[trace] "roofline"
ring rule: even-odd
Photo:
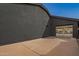
[[[45,6],[41,4],[42,5],[31,3],[12,3],[15,4],[26,5],[30,5],[39,7],[45,11],[49,17],[50,19],[51,16],[47,9],[46,7],[45,9]]]
[[[64,17],[60,16],[54,16],[52,15],[51,17],[62,20],[71,21],[75,22],[79,22],[79,19],[73,18]]]
[[[70,18],[61,16],[55,16],[50,14],[48,10],[45,6],[41,4],[41,5],[34,3],[12,3],[10,4],[15,4],[26,5],[30,5],[40,7],[42,9],[48,14],[50,20],[51,17],[62,20],[71,21],[75,22],[79,22],[79,19],[74,18]]]
[[[49,18],[53,17],[59,19],[63,20],[62,19],[64,20],[76,22],[79,22],[79,19],[74,18],[70,18],[61,16],[55,16],[50,14],[47,8],[43,5],[42,4],[40,5],[30,3],[26,3],[29,5],[33,5],[37,6],[41,8],[48,14]]]

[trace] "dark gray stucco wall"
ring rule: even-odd
[[[76,31],[77,35],[76,33],[77,37],[76,36],[77,40],[77,42],[79,47],[79,22],[77,22],[77,27]]]
[[[77,22],[75,26],[76,36],[76,37],[78,40],[79,42],[79,22]]]
[[[77,38],[78,34],[77,30],[78,26],[77,21],[75,24],[74,22],[73,29],[73,37],[76,38]]]
[[[20,4],[22,5],[18,4],[0,4],[0,44],[7,44],[11,43],[18,42],[34,38],[38,38],[43,36],[45,29],[49,19],[49,17],[45,11],[39,7],[30,5],[25,4],[27,5],[24,5]]]
[[[54,36],[56,36],[56,25],[53,19],[52,20],[50,16],[50,20],[49,20],[47,25],[46,28],[45,33],[44,31],[43,37]]]

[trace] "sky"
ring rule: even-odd
[[[46,7],[44,8],[47,8],[50,14],[56,16],[61,16],[70,18],[74,18],[79,19],[79,3],[44,3],[42,4]]]

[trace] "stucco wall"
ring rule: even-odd
[[[28,4],[24,5],[20,4],[22,5],[19,4],[0,4],[0,43],[3,44],[7,44],[15,42],[19,42],[25,40],[27,40],[33,38],[37,38],[42,37],[44,32],[49,19],[49,17],[45,11],[39,7],[31,5],[26,5]]]

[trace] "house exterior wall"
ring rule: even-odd
[[[46,27],[46,29],[44,33],[43,37],[54,36],[56,36],[56,24],[54,20],[54,18],[51,18],[51,16]]]
[[[22,5],[18,4],[6,4],[8,3],[5,4],[1,3],[0,6],[0,44],[3,44],[1,45],[6,44],[17,42],[18,42],[30,39],[42,37],[44,33],[44,32],[46,29],[47,23],[48,25],[49,18],[48,14],[42,9],[40,7],[26,4],[27,5],[24,5],[20,4]]]

